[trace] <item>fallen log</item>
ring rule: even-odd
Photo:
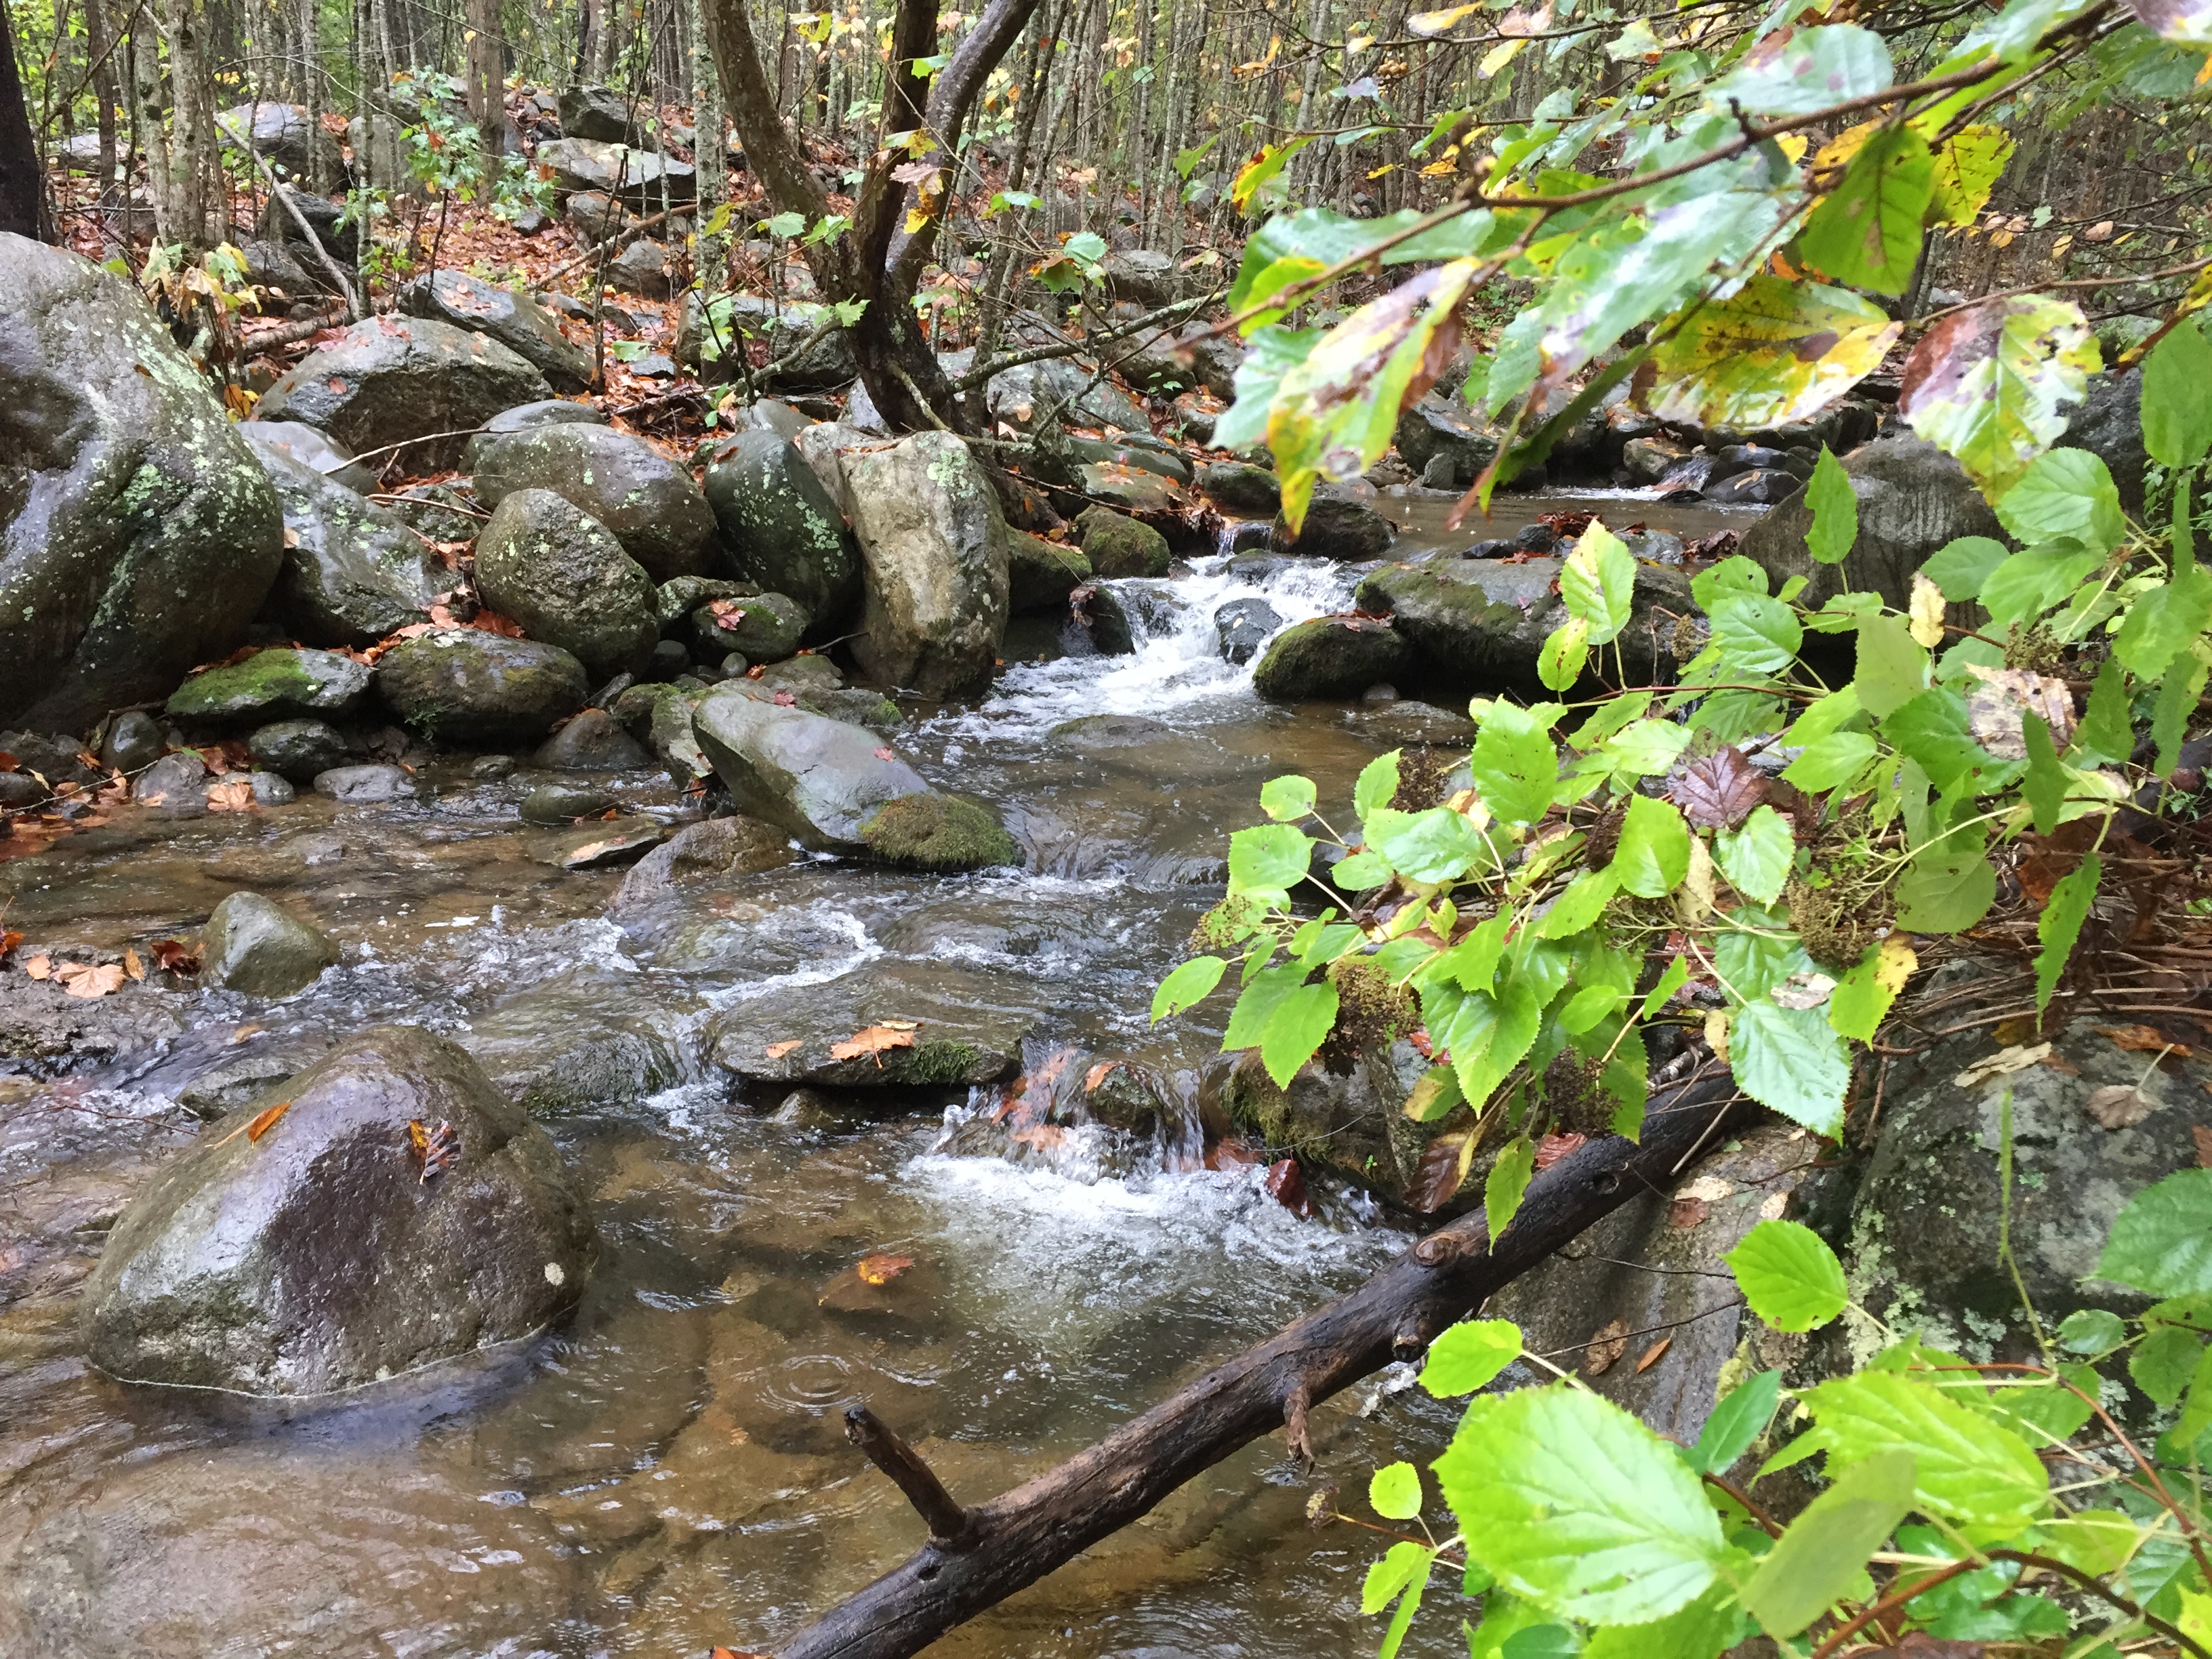
[[[848,1435],[908,1496],[931,1529],[931,1539],[909,1559],[830,1610],[780,1649],[781,1659],[904,1659],[1146,1513],[1187,1480],[1280,1425],[1295,1455],[1311,1460],[1307,1418],[1311,1407],[1394,1360],[1417,1358],[1437,1334],[1620,1205],[1647,1189],[1667,1189],[1694,1156],[1728,1125],[1759,1110],[1737,1093],[1725,1067],[1708,1060],[1706,1070],[1652,1096],[1639,1145],[1613,1137],[1585,1144],[1534,1177],[1513,1221],[1493,1248],[1480,1212],[1436,1231],[1358,1288],[1215,1369],[1066,1463],[985,1503],[963,1510],[901,1438],[860,1407],[848,1415]]]

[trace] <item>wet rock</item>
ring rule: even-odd
[[[619,868],[634,863],[666,840],[666,828],[651,817],[635,817],[625,819],[611,820],[574,831],[562,840],[547,860],[568,872],[579,872]]]
[[[556,646],[468,629],[450,629],[403,641],[379,661],[378,691],[397,716],[434,742],[490,748],[511,739],[539,737],[557,720],[577,711],[588,694],[589,682],[583,667],[572,654]]]
[[[296,421],[270,420],[252,422],[241,428],[241,434],[259,451],[273,450],[349,490],[363,494],[376,489],[377,475],[371,465],[356,461],[350,452],[314,428]]]
[[[280,998],[295,994],[317,978],[339,957],[336,945],[319,930],[296,920],[270,900],[252,892],[233,892],[214,907],[201,937],[202,976],[204,981],[251,995]]]
[[[178,1092],[178,1103],[201,1121],[210,1121],[222,1118],[296,1074],[328,1045],[325,1039],[286,1039],[281,1046],[224,1060],[198,1073]]]
[[[841,617],[859,594],[861,567],[860,550],[846,527],[842,511],[808,462],[787,438],[771,428],[740,432],[716,447],[704,478],[704,492],[738,574],[762,588],[789,595],[827,626]]]
[[[788,665],[772,665],[759,680],[741,675],[729,678],[720,689],[761,702],[792,706],[851,725],[862,726],[882,736],[895,735],[905,726],[905,718],[896,704],[874,690],[837,686],[818,683],[779,683],[770,678],[775,668]]]
[[[207,386],[132,285],[72,253],[9,234],[0,240],[0,448],[10,482],[0,488],[0,721],[82,731],[112,708],[165,696],[191,666],[224,656],[239,641],[275,579],[283,554],[281,515],[267,480]]]
[[[1316,488],[1300,532],[1293,538],[1279,514],[1275,521],[1274,544],[1279,549],[1349,563],[1385,557],[1395,535],[1389,522],[1372,506],[1352,494],[1326,484]]]
[[[428,540],[454,542],[472,540],[487,516],[477,509],[473,496],[448,482],[413,485],[395,493],[391,501],[377,503],[386,507],[396,518]]]
[[[686,672],[690,665],[690,653],[681,642],[664,639],[657,642],[647,667],[640,676],[641,681],[665,683]]]
[[[494,754],[481,757],[471,763],[469,775],[471,780],[480,781],[495,781],[510,776],[518,769],[518,763],[513,756]]]
[[[1009,609],[1012,613],[1062,609],[1074,589],[1092,579],[1094,570],[1082,549],[1055,543],[1022,531],[1008,531]]]
[[[1370,705],[1361,712],[1358,723],[1371,738],[1393,748],[1422,745],[1463,748],[1472,745],[1477,728],[1468,716],[1413,698],[1401,698]]]
[[[1782,501],[1801,487],[1801,481],[1790,472],[1778,468],[1738,472],[1706,486],[1704,499],[1717,505],[1772,504]]]
[[[1213,620],[1221,656],[1237,665],[1249,662],[1284,624],[1284,619],[1263,599],[1255,597],[1230,601],[1215,611]]]
[[[1198,474],[1198,484],[1202,493],[1223,507],[1252,516],[1272,516],[1280,509],[1280,483],[1274,473],[1262,467],[1236,461],[1209,462]]]
[[[859,372],[843,329],[835,328],[809,345],[823,319],[823,307],[810,302],[774,300],[753,295],[720,295],[713,301],[711,329],[694,289],[684,295],[672,353],[677,362],[696,371],[704,383],[718,384],[738,379],[734,365],[738,355],[755,341],[764,344],[771,362],[798,355],[773,378],[779,387],[799,390],[831,388],[847,385]]]
[[[694,1073],[685,1063],[683,1010],[641,994],[633,977],[585,969],[567,973],[514,996],[474,1020],[462,1042],[502,1093],[534,1117],[547,1117],[592,1109],[634,1106],[660,1090],[687,1081]]]
[[[568,197],[562,209],[563,218],[575,232],[580,246],[595,247],[611,239],[625,234],[638,224],[641,216],[631,212],[604,191],[592,191],[576,192]],[[588,317],[588,307],[583,308]]]
[[[102,766],[133,775],[159,759],[167,747],[161,728],[148,714],[139,710],[129,710],[117,716],[110,726],[100,752]]]
[[[1443,455],[1453,477],[1471,482],[1498,455],[1498,440],[1465,406],[1431,394],[1406,407],[1400,415],[1395,434],[1395,447],[1408,467],[1423,473],[1436,456]]]
[[[1801,489],[1745,531],[1740,550],[1765,570],[1775,590],[1794,575],[1808,579],[1796,603],[1815,610],[1839,592],[1868,590],[1880,594],[1887,605],[1902,610],[1909,601],[1912,575],[1930,555],[1957,537],[1971,535],[2002,538],[2002,528],[1979,491],[1956,461],[1932,444],[1913,437],[1881,439],[1853,451],[1841,462],[1858,501],[1859,532],[1851,551],[1837,565],[1817,563],[1805,549],[1812,517]]]
[[[1073,522],[1085,556],[1099,576],[1109,578],[1166,575],[1171,557],[1168,542],[1156,529],[1106,507],[1094,506],[1081,512]]]
[[[886,862],[937,871],[964,871],[1022,862],[1019,848],[988,807],[964,797],[931,793],[897,797],[876,808],[860,824],[860,835],[872,855]]]
[[[422,621],[430,603],[453,581],[420,535],[390,510],[259,439],[255,422],[240,426],[269,477],[283,511],[286,534],[283,568],[270,598],[269,611],[297,638],[317,646],[370,644],[404,626]]]
[[[1172,733],[1173,728],[1163,721],[1142,716],[1119,714],[1098,714],[1080,717],[1057,724],[1050,729],[1048,736],[1057,743],[1080,750],[1107,750],[1151,745]]]
[[[1094,582],[1076,588],[1070,595],[1071,622],[1062,638],[1073,635],[1077,642],[1098,655],[1133,654],[1135,649],[1135,635],[1127,610],[1119,594],[1109,585]]]
[[[645,856],[626,876],[611,909],[617,916],[647,909],[688,889],[716,886],[790,864],[798,857],[787,830],[739,815],[690,824]]]
[[[1655,483],[1684,458],[1687,453],[1682,446],[1668,439],[1654,436],[1629,439],[1624,446],[1623,464],[1632,483],[1644,486]]]
[[[179,1000],[147,986],[127,983],[118,992],[94,1000],[71,998],[57,981],[33,981],[18,973],[10,975],[6,996],[0,996],[0,1074],[46,1078],[109,1062],[172,1041],[184,1034],[184,1021],[176,1009]],[[0,1595],[0,1619],[5,1616],[9,1598]]]
[[[343,716],[356,709],[367,697],[374,672],[368,665],[333,653],[304,648],[271,647],[238,662],[213,667],[185,681],[169,696],[164,711],[173,719],[229,725],[258,724],[272,720],[319,715]]]
[[[557,398],[520,405],[501,412],[486,423],[483,431],[471,437],[464,449],[462,468],[473,475],[485,450],[502,437],[544,427],[566,424],[606,426],[606,416],[590,403]]]
[[[349,805],[380,803],[412,798],[417,792],[414,776],[400,766],[381,764],[338,766],[315,775],[312,782],[317,793]]]
[[[626,243],[605,267],[606,280],[620,291],[648,299],[665,299],[674,287],[669,269],[669,249],[665,243],[642,235]]]
[[[1195,386],[1201,386],[1228,400],[1235,396],[1234,377],[1243,355],[1236,341],[1210,335],[1210,325],[1194,320],[1176,331],[1163,327],[1149,330],[1114,343],[1116,370],[1133,384],[1158,395],[1171,397]]]
[[[574,656],[594,680],[647,667],[659,634],[653,580],[605,526],[548,489],[522,488],[502,495],[475,544],[477,591],[487,605],[519,623],[528,637],[559,647]]]
[[[727,651],[739,653],[747,660],[737,672],[753,663],[777,663],[792,656],[807,631],[811,619],[805,606],[781,592],[763,592],[748,597],[711,602],[693,612],[691,621],[697,637],[710,657]]]
[[[951,433],[932,432],[915,435],[888,449],[844,457],[853,523],[866,562],[861,635],[853,644],[854,655],[871,678],[935,698],[988,679],[1005,629],[1008,604],[1007,532],[994,489],[963,443]]]
[[[531,759],[533,766],[553,770],[630,770],[651,766],[653,757],[604,709],[588,707],[567,722],[538,748]]]
[[[562,88],[558,96],[558,116],[562,137],[620,144],[635,144],[643,142],[635,107],[623,94],[604,85],[581,84]]]
[[[343,180],[347,168],[336,139],[313,125],[302,106],[254,100],[216,113],[215,120],[227,140],[248,142],[253,152],[270,161],[284,173],[305,180],[319,174],[324,179]]]
[[[818,423],[807,428],[792,441],[849,522],[850,500],[843,473],[842,454],[848,450],[878,441],[873,435],[842,422]]]
[[[139,804],[161,809],[173,817],[198,817],[207,812],[204,783],[205,766],[196,752],[181,751],[164,757],[139,775],[132,788],[132,799]]]
[[[1181,518],[1190,504],[1178,480],[1128,460],[1085,461],[1074,469],[1073,489],[1093,502],[1136,516],[1158,520]]]
[[[212,1129],[161,1172],[118,1221],[84,1300],[89,1358],[116,1376],[278,1395],[307,1394],[367,1382],[530,1334],[573,1309],[592,1262],[592,1225],[550,1139],[498,1093],[464,1050],[418,1028],[386,1026],[356,1034],[292,1081],[289,1108],[263,1145]],[[459,1150],[449,1167],[427,1182],[408,1141],[410,1120],[453,1129]]]
[[[869,1088],[916,1086],[961,1089],[1011,1074],[1018,1066],[1021,1040],[1034,1022],[1033,1013],[1006,1006],[1004,991],[990,975],[932,963],[884,963],[822,985],[778,990],[735,1006],[711,1024],[708,1035],[714,1063],[746,1082]],[[885,1033],[910,1040],[840,1058],[830,1050],[863,1031],[894,1020],[911,1023],[912,1029]]]
[[[296,790],[291,782],[276,773],[256,769],[248,775],[256,804],[264,806],[289,805],[296,798]]]
[[[412,439],[426,432],[468,432],[503,410],[549,398],[551,390],[537,367],[494,340],[433,319],[377,317],[355,324],[337,342],[312,352],[266,392],[255,411],[260,418],[296,420],[323,430],[358,453]],[[410,470],[435,470],[455,464],[465,441],[459,435],[406,444],[398,458]]]
[[[538,786],[521,802],[520,815],[525,823],[543,826],[566,827],[580,818],[597,817],[616,806],[615,796],[601,787],[580,783],[556,782]]]
[[[655,593],[656,617],[662,629],[678,629],[699,605],[720,599],[744,599],[759,592],[757,584],[689,575],[678,577],[660,584]]]
[[[992,377],[984,386],[985,404],[991,416],[1026,433],[1033,429],[1048,408],[1058,409],[1067,424],[1148,433],[1150,426],[1142,409],[1118,387],[1106,381],[1093,386],[1091,373],[1065,359],[1049,359],[1009,368]]]
[[[1410,665],[1410,649],[1389,623],[1354,617],[1330,617],[1296,624],[1276,636],[1254,669],[1253,688],[1261,696],[1275,702],[1356,696],[1377,682],[1398,680]]]
[[[715,530],[714,515],[690,473],[641,439],[596,425],[567,424],[528,429],[501,439],[481,451],[475,478],[478,500],[493,509],[509,494],[524,489],[550,491],[606,527],[656,583],[709,568],[708,544]]]
[[[585,390],[591,378],[592,362],[588,353],[563,336],[552,313],[529,295],[487,283],[461,271],[444,270],[426,274],[402,286],[396,297],[397,310],[406,315],[435,320],[488,337],[535,366],[556,392]]]

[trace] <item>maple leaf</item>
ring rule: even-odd
[[[872,1055],[878,1069],[882,1068],[881,1054],[889,1049],[914,1047],[914,1022],[886,1022],[864,1028],[851,1037],[830,1046],[830,1059],[842,1060]]]
[[[154,941],[150,947],[156,966],[167,971],[186,975],[198,973],[201,964],[200,955],[173,938]]]
[[[896,760],[895,752],[887,746],[879,746],[873,751],[877,758],[888,762]]]
[[[1691,762],[1668,788],[1669,797],[1694,826],[1712,829],[1734,829],[1765,798],[1767,779],[1731,744]]]
[[[418,1184],[425,1184],[441,1174],[457,1160],[461,1152],[460,1138],[449,1121],[441,1119],[434,1130],[418,1120],[410,1120],[407,1127],[408,1152],[418,1169]]]
[[[64,964],[54,969],[54,975],[62,984],[66,995],[82,1000],[96,1000],[119,989],[125,981],[125,971],[120,964],[97,966],[88,964]]]
[[[746,608],[732,599],[720,599],[709,601],[708,609],[718,625],[730,626],[743,620],[747,613]]]
[[[211,812],[239,812],[253,811],[256,807],[252,787],[249,781],[241,780],[216,786],[207,792],[207,805]]]

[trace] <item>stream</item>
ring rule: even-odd
[[[27,946],[81,955],[191,935],[224,893],[250,887],[316,921],[343,957],[304,994],[273,1004],[214,989],[163,995],[136,1046],[55,1080],[0,1075],[0,1651],[17,1659],[316,1655],[699,1655],[714,1644],[766,1650],[914,1550],[923,1528],[896,1490],[842,1439],[841,1407],[860,1399],[908,1438],[963,1501],[988,1498],[1062,1461],[1224,1357],[1358,1282],[1404,1248],[1407,1237],[1359,1197],[1321,1189],[1310,1220],[1269,1196],[1260,1166],[1203,1167],[1205,1073],[1221,1033],[1203,1017],[1150,1025],[1151,992],[1220,891],[1228,832],[1255,820],[1260,784],[1295,769],[1340,808],[1368,759],[1422,734],[1419,708],[1384,702],[1273,708],[1217,653],[1212,613],[1229,599],[1263,597],[1287,623],[1346,608],[1352,577],[1302,560],[1237,574],[1222,555],[1167,579],[1116,583],[1139,639],[1133,656],[1061,655],[1051,628],[1018,618],[988,696],[920,710],[897,746],[927,778],[989,802],[1026,848],[1026,868],[940,878],[812,858],[611,920],[621,871],[568,874],[545,860],[558,836],[518,822],[532,774],[478,781],[465,758],[439,761],[417,802],[349,807],[306,793],[294,805],[178,822],[118,808],[109,823],[0,866],[0,904]],[[558,1109],[540,1112],[597,1218],[600,1261],[574,1322],[533,1340],[335,1399],[283,1403],[118,1385],[84,1362],[76,1302],[107,1224],[153,1167],[204,1128],[175,1097],[217,1063],[317,1052],[339,1035],[386,1020],[418,1023],[539,1067]],[[1386,1540],[1348,1526],[1310,1529],[1306,1499],[1326,1480],[1355,1504],[1374,1466],[1441,1449],[1456,1415],[1395,1370],[1315,1411],[1320,1470],[1296,1471],[1273,1436],[1196,1479],[1149,1517],[945,1639],[949,1655],[1298,1656],[1368,1651],[1381,1632],[1358,1609],[1361,1579]],[[1173,1079],[1182,1106],[1148,1141],[1091,1127],[1039,1145],[983,1145],[963,1096],[732,1091],[707,1052],[713,1021],[748,1001],[839,994],[860,980],[988,1008],[1022,1029],[1026,1067],[1069,1047]],[[1385,496],[1405,557],[1577,507],[1694,536],[1753,516],[1623,495],[1513,497],[1486,528],[1446,537],[1443,498]],[[616,778],[623,807],[678,822],[691,811],[664,774]],[[1407,1652],[1462,1650],[1453,1617],[1418,1622]],[[883,1253],[914,1264],[878,1286],[854,1270]],[[583,1065],[556,1037],[609,1059]]]

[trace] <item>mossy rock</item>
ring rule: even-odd
[[[946,872],[1021,863],[1020,848],[986,806],[961,796],[933,793],[900,797],[881,805],[860,826],[860,836],[872,854],[887,861]]]
[[[1024,532],[1009,530],[1010,610],[1018,613],[1064,608],[1072,591],[1091,580],[1095,573],[1090,559],[1080,548],[1054,543]]]
[[[1109,508],[1096,506],[1085,509],[1073,522],[1084,553],[1098,575],[1109,578],[1164,576],[1170,564],[1170,550],[1164,537],[1152,526]]]
[[[186,680],[167,700],[165,712],[173,719],[260,725],[273,720],[313,716],[343,716],[361,705],[371,685],[372,672],[369,666],[334,653],[302,648],[276,648],[260,651],[243,660],[211,668]]]

